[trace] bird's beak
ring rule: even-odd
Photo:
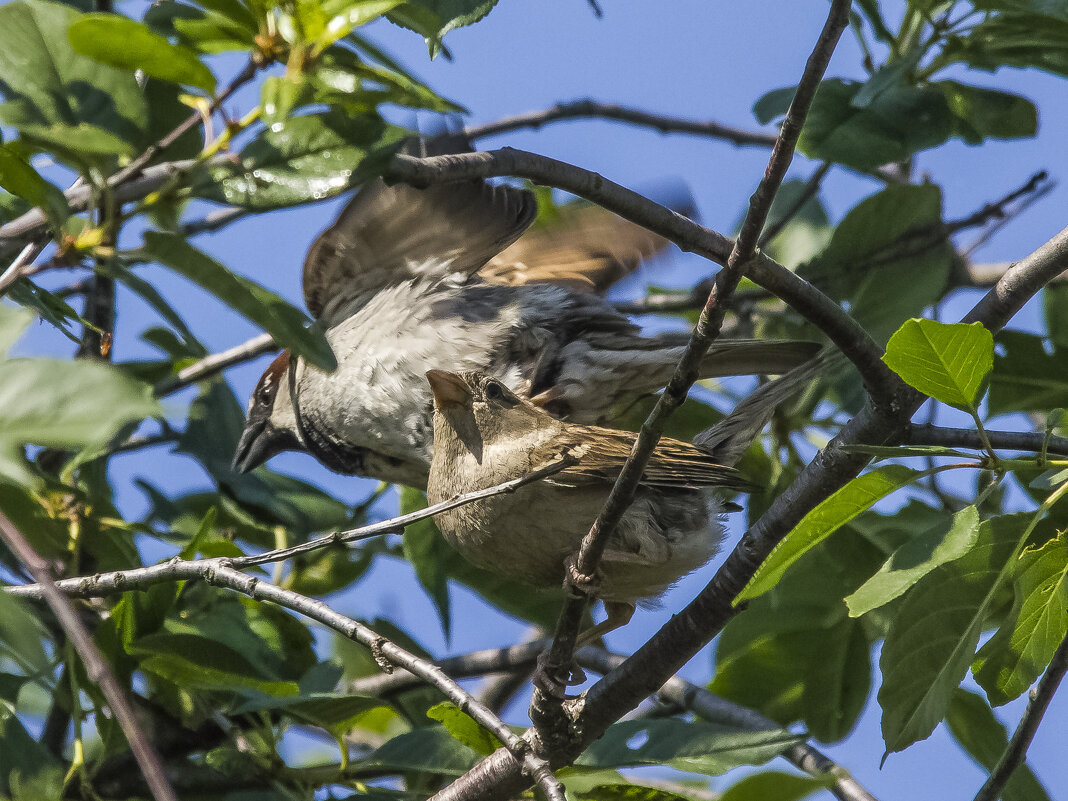
[[[465,406],[470,402],[472,395],[471,389],[463,378],[456,373],[435,369],[426,372],[426,377],[431,387],[434,396],[435,404],[438,408],[443,409],[449,406]]]
[[[272,425],[269,419],[250,419],[246,424],[236,447],[232,467],[236,472],[247,473],[260,466],[279,453],[288,450],[300,450],[300,444],[290,432],[279,430]]]

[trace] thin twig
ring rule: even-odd
[[[166,581],[201,579],[210,585],[235,591],[257,600],[272,602],[310,618],[347,637],[368,647],[378,663],[388,672],[397,665],[440,690],[445,696],[497,737],[523,767],[524,773],[537,782],[552,801],[564,801],[563,789],[546,762],[534,754],[530,747],[493,713],[447,676],[440,667],[407,651],[361,623],[333,610],[325,603],[241,573],[235,566],[241,560],[221,559],[195,561],[173,560],[162,565],[47,584],[25,585],[7,589],[13,594],[34,597],[48,597],[49,592],[58,590],[72,597],[91,597],[142,588]],[[0,516],[0,525],[7,519]]]
[[[897,442],[903,445],[925,445],[949,447],[961,447],[979,450],[983,449],[984,445],[976,429],[953,428],[931,425],[908,425]],[[1043,447],[1043,443],[1048,442],[1047,453],[1068,456],[1068,438],[1052,436],[1047,439],[1044,433],[1030,432],[992,431],[986,431],[989,442],[997,449],[1040,452]]]
[[[163,397],[218,373],[227,368],[250,360],[278,348],[271,334],[263,333],[227,350],[206,357],[184,368],[172,377],[160,381],[154,388],[154,394],[158,397]]]
[[[214,232],[230,224],[251,214],[249,209],[238,207],[229,207],[211,211],[202,218],[182,224],[179,228],[179,232],[187,237],[198,235],[203,233]]]
[[[503,133],[525,128],[537,129],[546,124],[558,121],[586,118],[608,119],[652,128],[664,133],[680,133],[725,140],[739,146],[757,146],[769,148],[774,146],[776,135],[736,128],[712,121],[699,121],[658,114],[616,104],[603,103],[588,98],[557,104],[548,109],[517,115],[494,122],[465,129],[464,135],[473,140],[490,137]]]
[[[987,780],[976,795],[974,801],[997,801],[1013,773],[1024,762],[1026,754],[1044,715],[1068,668],[1068,638],[1064,638],[1056,651],[1045,673],[1033,691],[1026,709],[1005,751]]]
[[[128,742],[153,796],[158,801],[176,801],[177,797],[167,781],[161,761],[142,730],[124,693],[104,658],[68,600],[60,591],[50,575],[47,562],[39,555],[13,523],[0,510],[0,537],[34,578],[40,590],[40,596],[50,607],[67,637],[84,663],[88,677],[100,688]]]

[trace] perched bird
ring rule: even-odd
[[[502,382],[483,373],[430,370],[426,375],[434,396],[434,453],[427,490],[429,503],[438,503],[464,493],[486,489],[565,460],[563,469],[540,481],[440,513],[434,520],[447,541],[472,563],[495,573],[537,586],[561,586],[567,560],[575,555],[629,454],[636,434],[560,421],[508,389]],[[717,551],[723,536],[721,499],[704,488],[747,491],[753,487],[735,470],[691,444],[664,437],[654,451],[633,502],[608,541],[600,565],[597,595],[605,604],[609,619],[595,630],[597,636],[630,620],[636,601],[658,596],[679,578],[706,563]]]
[[[542,480],[436,514],[434,520],[446,540],[471,562],[498,575],[541,587],[561,586],[568,565],[602,507],[632,448],[635,433],[560,421],[511,391],[501,381],[477,371],[457,373],[434,369],[426,375],[434,397],[434,452],[427,492],[429,503],[437,503],[556,466],[561,468]],[[755,489],[733,466],[780,405],[798,393],[816,377],[835,371],[843,360],[830,350],[755,390],[719,423],[696,437],[693,444],[662,437],[652,455],[633,501],[607,543],[599,566],[596,596],[603,601],[609,618],[580,635],[585,643],[628,622],[638,602],[656,597],[681,577],[705,564],[718,550],[724,534],[719,515],[728,509],[723,496],[726,492]]]
[[[598,294],[666,244],[665,240],[596,207],[575,209],[558,229],[528,229],[538,211],[533,193],[518,188],[472,180],[421,189],[375,181],[364,186],[311,248],[304,267],[303,284],[307,306],[323,327],[340,364],[333,373],[323,372],[283,351],[264,373],[251,398],[246,425],[235,455],[235,468],[249,471],[283,450],[306,450],[332,470],[425,488],[432,453],[432,403],[424,373],[431,368],[491,373],[516,395],[529,399],[556,417],[584,423],[606,422],[619,408],[664,386],[688,338],[680,334],[645,335]],[[718,341],[702,366],[701,377],[747,374],[780,374],[808,358],[819,346],[808,342]]]

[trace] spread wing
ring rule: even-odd
[[[669,438],[663,438],[655,449],[640,483],[648,486],[695,489],[708,486],[718,486],[741,491],[752,491],[755,486],[744,479],[736,469],[721,464],[708,454],[687,443]],[[562,470],[550,480],[574,484],[611,483],[618,477],[635,439],[635,434],[597,427],[570,426],[561,436],[565,451],[576,463]],[[581,436],[583,431],[595,433],[596,437]]]
[[[533,221],[538,206],[531,192],[508,186],[493,186],[481,181],[456,182],[418,189],[405,185],[387,186],[380,178],[363,186],[340,213],[335,223],[318,237],[306,257],[303,275],[304,300],[314,316],[330,325],[351,314],[354,304],[386,287],[419,275],[443,277],[455,273],[472,274],[516,240]]]
[[[633,271],[642,263],[668,246],[667,240],[600,207],[576,202],[560,207],[558,218],[528,231],[516,242],[490,260],[479,272],[480,277],[491,283],[510,285],[537,283],[552,283],[580,292],[603,292],[612,284]]]

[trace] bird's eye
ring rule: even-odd
[[[484,392],[485,397],[489,400],[501,400],[504,396],[504,389],[502,385],[495,381],[491,381],[486,386]]]

